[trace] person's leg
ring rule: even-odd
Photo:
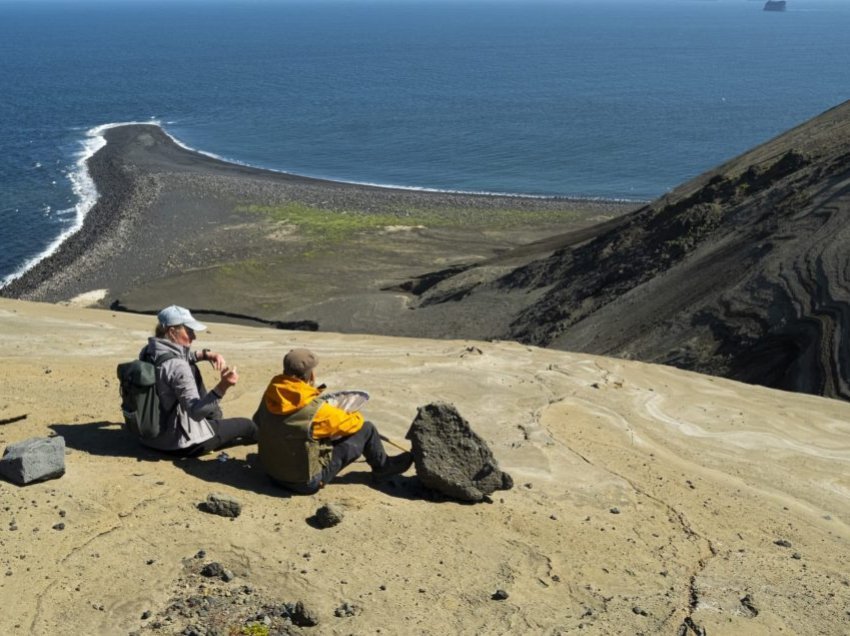
[[[343,468],[353,462],[362,455],[366,458],[367,463],[374,469],[384,466],[387,460],[387,456],[377,430],[371,422],[366,421],[358,432],[334,442],[330,463],[322,470],[322,482],[327,485],[338,473]]]
[[[302,495],[311,495],[317,493],[321,486],[321,475],[317,475],[307,483],[297,483],[285,482],[271,478],[271,481],[277,485]]]
[[[257,443],[257,425],[249,418],[230,418],[218,420],[208,420],[214,432],[214,436],[208,440],[200,444],[200,453],[210,452],[225,447],[234,445],[238,443],[247,444]]]

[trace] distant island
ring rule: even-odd
[[[786,0],[767,0],[764,6],[764,11],[786,11]]]

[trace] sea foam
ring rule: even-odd
[[[99,196],[96,186],[88,170],[87,161],[106,144],[104,133],[108,129],[124,125],[146,123],[159,125],[158,121],[153,120],[146,122],[134,122],[112,123],[97,126],[88,130],[84,139],[80,142],[81,148],[74,156],[74,169],[68,172],[67,177],[71,183],[72,190],[77,198],[77,203],[72,207],[57,211],[56,214],[63,217],[74,215],[73,223],[56,237],[43,251],[25,262],[18,270],[0,281],[0,288],[4,287],[14,280],[20,277],[40,262],[54,253],[64,241],[82,228],[86,216],[96,203]]]

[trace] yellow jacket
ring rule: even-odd
[[[291,376],[280,375],[273,377],[265,392],[262,400],[270,413],[285,416],[291,415],[305,407],[320,396],[321,391],[303,380]],[[311,434],[314,439],[333,439],[354,434],[362,427],[364,419],[360,412],[349,413],[333,405],[322,402],[312,419]]]

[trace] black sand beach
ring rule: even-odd
[[[81,296],[102,306],[118,303],[132,311],[150,311],[171,303],[222,312],[235,322],[244,322],[237,315],[275,322],[312,321],[324,330],[446,337],[487,337],[494,330],[458,307],[411,313],[405,282],[431,272],[477,264],[475,276],[490,277],[552,251],[559,235],[609,220],[635,208],[635,204],[550,198],[443,193],[365,186],[313,179],[227,163],[180,147],[155,125],[127,125],[106,130],[107,144],[89,160],[89,169],[101,196],[78,233],[69,238],[58,251],[0,291],[3,296],[54,302],[67,301]],[[483,313],[498,317],[497,304]]]

